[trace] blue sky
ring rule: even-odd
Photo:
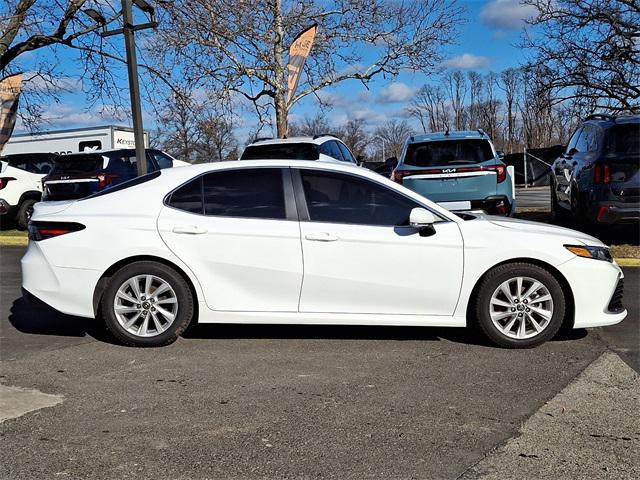
[[[483,73],[502,70],[506,68],[519,65],[524,59],[524,53],[517,46],[521,36],[524,18],[531,14],[531,10],[520,5],[518,0],[469,0],[460,2],[466,9],[466,22],[460,29],[460,34],[456,45],[449,46],[444,52],[445,61],[441,69],[474,70]],[[365,117],[372,127],[377,123],[393,117],[404,118],[403,112],[414,91],[424,84],[436,82],[438,77],[419,74],[404,73],[394,80],[377,79],[371,82],[367,91],[359,82],[350,81],[322,91],[321,96],[325,101],[334,104],[324,112],[332,123],[340,124],[353,117]],[[61,102],[49,105],[44,116],[49,119],[49,124],[41,126],[43,130],[107,124],[128,124],[127,120],[113,118],[109,106],[91,108],[78,83],[68,80],[65,86],[74,91],[61,94]],[[305,116],[313,116],[318,110],[318,105],[314,97],[308,97],[294,107],[290,117],[293,121]],[[246,138],[247,130],[256,122],[248,117],[245,125],[237,129],[238,138],[242,143]],[[62,62],[70,70],[78,67],[71,56],[65,53]],[[145,128],[152,130],[155,126],[152,113],[147,110]],[[28,55],[51,55],[46,49]],[[126,73],[123,65],[121,75],[124,80]]]

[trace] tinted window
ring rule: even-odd
[[[408,145],[404,159],[404,164],[421,167],[430,167],[469,164],[485,162],[494,158],[489,142],[487,140],[475,139],[467,140],[454,140],[438,141],[419,143],[412,143]]]
[[[343,161],[343,157],[339,147],[338,146],[337,142],[333,141],[329,141],[320,145],[320,153],[327,155],[333,158],[338,160]]]
[[[162,152],[158,151],[148,151],[149,155],[152,156],[155,161],[160,169],[171,168],[173,167],[173,161],[171,157]]]
[[[53,154],[22,154],[20,155],[4,157],[1,159],[5,161],[11,166],[31,173],[42,174],[48,174],[53,167]]]
[[[160,175],[161,171],[156,171],[151,173],[128,180],[107,188],[101,191],[87,197],[85,199],[97,197],[112,193],[129,188],[133,186],[145,183],[156,178]]]
[[[306,170],[301,171],[305,196],[311,221],[337,223],[343,223],[369,225],[394,226],[408,225],[409,216],[411,209],[420,205],[382,185],[367,180],[344,174]]]
[[[347,147],[343,144],[339,142],[337,142],[338,146],[340,149],[342,153],[344,160],[348,162],[355,163],[356,163],[355,159],[353,157]]]
[[[566,153],[568,153],[574,148],[577,143],[582,130],[580,127],[572,136],[567,146]]]
[[[203,214],[202,187],[202,177],[198,177],[174,191],[171,196],[167,204],[174,208],[192,213]]]
[[[581,133],[574,147],[578,152],[584,153],[589,151],[588,148],[589,147],[588,142],[589,133],[592,128],[588,126],[584,126]]]
[[[584,129],[581,139],[584,138],[585,147],[587,152],[597,152],[599,149],[599,136],[600,132],[599,128],[591,125]]]
[[[210,173],[204,176],[203,190],[205,215],[272,219],[286,219],[284,195],[281,170],[274,168],[262,168],[260,169],[241,169],[229,171]]]
[[[248,146],[241,156],[241,160],[270,159],[315,160],[319,159],[317,146],[309,143],[284,143],[280,144],[267,144],[261,145],[259,144]]]
[[[99,154],[78,154],[76,155],[63,155],[56,157],[54,166],[51,173],[54,174],[71,174],[94,173],[104,168],[105,158]]]
[[[636,124],[622,124],[612,127],[607,133],[607,140],[606,149],[607,153],[626,154],[640,154],[640,125]]]

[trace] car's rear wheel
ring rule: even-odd
[[[23,201],[18,210],[16,218],[18,228],[22,230],[26,230],[29,222],[33,213],[35,203],[38,202],[34,199],[28,199]]]
[[[192,294],[184,278],[172,268],[166,265],[150,261],[140,261],[122,268],[111,278],[100,303],[102,317],[108,329],[116,339],[126,345],[147,347],[160,346],[174,342],[187,327],[192,319],[194,307]]]
[[[564,321],[566,301],[562,287],[556,278],[548,271],[536,265],[525,263],[512,263],[497,267],[486,274],[479,288],[476,305],[477,319],[482,330],[489,339],[500,346],[508,348],[528,348],[540,345],[555,336]]]

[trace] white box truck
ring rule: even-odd
[[[82,152],[86,150],[106,150],[124,148],[135,148],[135,142],[133,128],[117,126],[105,126],[69,129],[27,134],[14,134],[4,148],[3,155],[27,153],[45,153],[68,154]],[[145,130],[145,147],[149,147],[149,134]]]

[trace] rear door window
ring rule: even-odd
[[[258,160],[275,159],[298,160],[316,160],[319,158],[317,145],[308,143],[284,143],[280,144],[267,144],[261,145],[259,144],[248,146],[241,156],[241,160]]]
[[[448,166],[481,163],[493,159],[494,157],[490,144],[487,140],[477,139],[458,139],[456,140],[449,140],[425,142],[421,143],[412,143],[408,145],[404,159],[404,164],[419,167],[431,167]]]
[[[208,173],[203,178],[203,189],[204,215],[268,219],[286,219],[285,202],[281,168],[258,168],[256,169],[241,169]]]

